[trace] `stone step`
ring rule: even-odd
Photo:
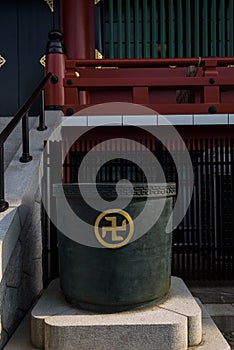
[[[205,309],[206,309],[220,330],[227,333],[234,332],[234,304],[204,304]]]
[[[191,346],[198,345],[202,340],[201,309],[181,279],[172,276],[171,289],[166,300],[158,305],[137,310],[111,314],[100,314],[78,309],[67,303],[59,287],[59,281],[54,279],[31,312],[31,333],[34,346],[44,349],[70,350],[77,349],[78,345],[80,350],[104,350],[112,348],[115,350],[140,350],[144,349],[151,350],[159,349],[170,350],[184,350]]]
[[[202,311],[202,333],[203,335],[201,344],[195,347],[192,347],[188,349],[190,350],[231,350],[230,346],[220,331],[217,327],[215,323],[206,309],[201,303],[199,299],[195,298]]]

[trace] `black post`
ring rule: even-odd
[[[41,108],[39,118],[39,127],[38,125],[37,130],[42,131],[46,130],[47,128],[47,126],[45,124],[45,93],[43,89],[41,92]]]
[[[8,202],[5,201],[4,196],[4,146],[3,143],[0,147],[0,212],[4,212],[9,206]]]
[[[28,112],[23,116],[22,121],[22,149],[23,147],[22,157],[20,158],[20,162],[25,163],[26,163],[32,160],[32,156],[29,153],[29,135],[28,118]]]

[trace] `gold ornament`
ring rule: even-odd
[[[6,63],[6,59],[1,55],[0,56],[0,68]]]
[[[52,13],[53,11],[54,13],[54,1],[52,0],[44,0],[47,4],[49,7]]]
[[[44,68],[46,64],[46,55],[43,55],[40,60],[40,63]]]

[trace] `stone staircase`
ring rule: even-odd
[[[39,191],[39,172],[42,154],[44,146],[44,142],[61,122],[60,114],[56,113],[50,113],[47,116],[47,123],[48,129],[42,132],[35,130],[39,122],[34,118],[30,118],[29,123],[31,128],[30,133],[30,153],[33,158],[31,162],[27,163],[20,163],[19,159],[22,154],[21,145],[21,125],[19,125],[12,136],[8,140],[8,144],[4,146],[6,151],[5,174],[5,199],[9,204],[9,208],[5,211],[0,213],[0,321],[0,349],[4,349],[3,348],[16,329],[20,322],[42,290],[42,252],[41,239],[42,235],[41,228],[41,207]],[[2,130],[7,125],[10,119],[8,117],[1,121]],[[24,346],[16,348],[20,350],[25,350]]]

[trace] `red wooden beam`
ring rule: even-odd
[[[213,61],[217,63],[217,66],[223,66],[234,65],[234,57],[212,57],[202,58],[166,58],[160,59],[162,58],[136,59],[137,58],[131,59],[115,59],[87,60],[83,59],[75,60],[68,60],[65,67],[69,69],[79,67],[94,67],[98,66],[113,67],[162,67],[175,66],[186,67],[190,65],[202,66],[206,65],[206,61],[209,65]]]
[[[171,76],[161,77],[122,77],[114,77],[110,75],[110,77],[95,77],[91,78],[83,77],[68,79],[64,79],[64,86],[72,86],[81,88],[82,87],[88,88],[95,87],[121,87],[126,86],[130,87],[141,86],[154,86],[155,88],[166,87],[169,89],[173,89],[173,87],[181,87],[185,88],[195,86],[234,86],[234,80],[233,75],[228,76],[224,77],[221,76],[215,77],[215,82],[210,83],[210,77],[175,77]]]
[[[72,98],[74,93],[70,94],[66,100],[63,110],[69,114],[71,114],[86,107],[100,103],[111,102],[127,102],[140,104],[148,107],[161,114],[185,114],[230,113],[233,111],[234,105],[230,96],[234,95],[234,71],[230,67],[234,66],[234,57],[210,57],[206,58],[147,59],[117,59],[87,60],[83,59],[77,60],[68,60],[66,63],[66,76],[64,80],[64,89],[74,89],[78,96],[78,104],[76,99]],[[176,97],[178,90],[194,92],[195,103],[179,103]],[[185,73],[189,65],[199,66],[195,77],[188,77]],[[109,69],[97,69],[101,66]]]
[[[221,104],[213,103],[202,103],[196,104],[198,103],[178,104],[174,103],[154,104],[143,104],[143,106],[147,107],[155,111],[156,114],[168,115],[173,114],[171,115],[182,114],[210,114],[210,107],[215,108],[217,114],[228,114],[234,111],[234,102],[232,103],[219,103]],[[63,107],[63,111],[66,116],[68,108],[73,109],[74,113],[80,111],[85,108],[93,106],[93,104],[85,104],[81,105],[75,104],[65,104]],[[104,101],[100,101],[100,103],[104,103]],[[131,102],[133,101],[128,101]]]

